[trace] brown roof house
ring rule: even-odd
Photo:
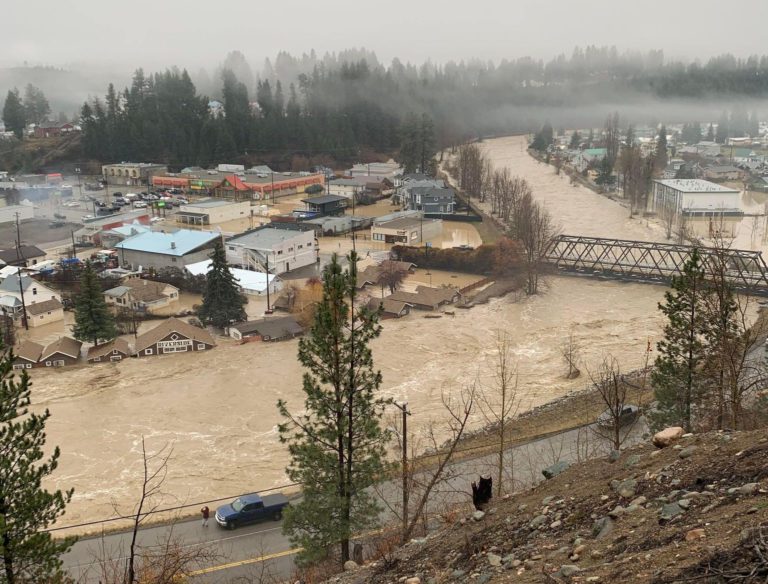
[[[388,298],[381,299],[379,298],[370,298],[368,305],[369,309],[374,310],[382,309],[381,318],[385,320],[395,318],[400,318],[409,314],[412,307],[412,305],[406,302],[399,301]]]
[[[105,291],[104,295],[106,303],[117,308],[126,308],[142,313],[155,314],[175,308],[179,299],[179,289],[169,284],[137,278],[125,279],[119,286]]]
[[[132,352],[127,341],[121,338],[117,338],[101,345],[89,347],[87,354],[87,362],[90,364],[108,362],[118,362],[131,356]]]
[[[48,345],[43,351],[39,359],[39,366],[44,367],[59,367],[78,364],[80,357],[82,342],[69,337],[60,337],[58,340]]]
[[[39,361],[45,346],[26,339],[14,352],[13,370],[28,369],[40,366]]]
[[[191,352],[208,350],[216,346],[213,337],[207,330],[199,328],[176,318],[169,318],[156,327],[138,337],[135,344],[136,355],[140,357],[183,352]]]
[[[230,328],[230,336],[236,340],[259,341],[272,342],[290,339],[302,335],[304,331],[294,317],[290,316],[265,319],[237,324]]]
[[[27,321],[30,327],[36,327],[64,320],[64,312],[62,303],[57,298],[26,305]]]
[[[436,310],[440,307],[446,304],[452,304],[456,302],[461,298],[461,294],[458,289],[448,286],[435,288],[427,286],[417,286],[415,293],[410,292],[398,291],[386,298],[393,301],[403,302],[409,304],[414,308],[420,310]]]

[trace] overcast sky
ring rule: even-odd
[[[109,66],[154,68],[177,65],[193,68],[218,64],[230,50],[241,50],[254,68],[260,69],[263,59],[283,49],[296,55],[314,48],[320,54],[351,47],[367,47],[387,63],[394,57],[410,62],[459,60],[473,57],[496,60],[527,55],[549,58],[563,52],[570,54],[574,46],[615,45],[621,50],[661,48],[669,58],[702,59],[727,51],[743,57],[753,53],[767,53],[764,30],[768,9],[768,0],[640,0],[477,0],[466,2],[451,0],[392,0],[385,2],[366,0],[139,0],[6,0],[0,65],[38,64],[63,65],[79,62]]]

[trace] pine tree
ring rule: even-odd
[[[29,83],[25,88],[24,107],[27,121],[38,124],[46,120],[51,111],[50,105],[42,90]]]
[[[64,513],[66,504],[71,500],[73,490],[63,493],[58,490],[52,493],[42,488],[41,482],[57,468],[60,451],[56,446],[49,458],[45,459],[45,425],[50,415],[48,409],[40,415],[29,411],[31,382],[26,372],[14,376],[12,351],[5,351],[0,358],[0,582],[7,584],[28,584],[57,581],[63,578],[59,557],[73,545],[75,539],[69,538],[54,540],[48,532],[43,531]]]
[[[419,143],[420,172],[425,174],[434,175],[435,166],[433,159],[437,150],[434,123],[431,117],[423,113],[421,121],[420,144]]]
[[[573,150],[577,149],[580,145],[582,137],[578,131],[574,131],[571,137],[569,148]]]
[[[665,301],[659,304],[659,309],[668,320],[664,328],[664,338],[656,345],[659,352],[651,379],[658,405],[656,411],[651,414],[652,425],[656,428],[672,425],[681,425],[690,433],[694,425],[697,404],[701,399],[706,388],[704,367],[710,345],[711,332],[706,309],[707,284],[700,254],[695,248],[684,265],[682,275],[673,278],[670,291],[665,292]]]
[[[667,141],[667,133],[665,125],[661,125],[657,139],[654,160],[655,169],[660,172],[664,170],[668,164]]]
[[[304,499],[287,510],[284,528],[293,545],[302,546],[301,561],[309,562],[325,558],[333,545],[339,545],[342,564],[350,558],[350,539],[355,533],[374,527],[380,510],[368,489],[382,473],[385,465],[385,447],[390,435],[380,426],[383,409],[388,402],[377,395],[382,380],[380,372],[375,370],[369,343],[380,334],[378,315],[356,305],[356,253],[349,255],[350,270],[343,270],[335,253],[323,273],[323,297],[317,308],[313,326],[299,344],[299,361],[306,370],[303,380],[305,398],[303,413],[292,415],[283,399],[278,404],[279,412],[287,421],[279,426],[280,440],[288,445],[291,461],[287,471],[291,480],[301,484]]]
[[[8,130],[14,132],[15,136],[20,139],[23,137],[24,130],[26,126],[26,114],[18,89],[15,88],[8,91],[3,110],[3,120],[5,125]]]
[[[223,329],[229,327],[232,323],[245,321],[247,317],[244,307],[248,301],[241,292],[239,287],[227,264],[225,251],[221,242],[217,241],[211,258],[212,264],[206,276],[206,287],[203,296],[203,302],[198,311],[198,318],[204,323]]]
[[[98,346],[99,341],[108,341],[114,339],[118,333],[114,317],[107,306],[97,276],[89,260],[85,266],[80,279],[80,290],[75,301],[75,324],[72,332],[77,340],[92,342]]]
[[[714,128],[712,123],[710,123],[708,127],[708,129],[705,140],[709,142],[711,142],[715,141],[715,133]]]

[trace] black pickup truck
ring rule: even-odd
[[[236,527],[269,519],[279,521],[282,517],[282,511],[289,503],[288,499],[282,494],[274,494],[261,497],[257,492],[239,497],[230,503],[218,507],[215,514],[215,520],[223,528],[232,529]]]

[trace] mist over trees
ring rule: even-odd
[[[415,66],[395,59],[388,66],[379,62],[374,52],[353,50],[319,56],[314,52],[295,57],[283,51],[255,72],[240,52],[231,53],[212,75],[203,70],[196,74],[199,87],[187,72],[174,69],[149,75],[138,69],[129,88],[121,91],[112,85],[103,99],[90,99],[82,111],[86,155],[103,160],[141,159],[163,161],[173,166],[205,165],[240,158],[248,162],[269,157],[297,170],[305,170],[314,156],[327,155],[331,160],[373,159],[377,153],[392,155],[402,146],[415,147],[414,120],[429,119],[431,139],[439,147],[482,136],[537,129],[553,111],[552,124],[587,122],[599,120],[595,100],[609,100],[625,109],[640,108],[651,99],[671,104],[686,99],[700,107],[681,109],[681,119],[713,110],[710,100],[717,100],[733,112],[718,133],[754,130],[758,119],[737,103],[768,95],[768,57],[741,59],[728,55],[709,60],[706,64],[665,62],[662,51],[620,54],[616,48],[586,47],[547,62],[526,57],[496,63],[474,60]],[[223,115],[207,106],[212,98],[223,103]],[[407,160],[417,162],[414,150]],[[637,111],[627,114],[638,119]]]

